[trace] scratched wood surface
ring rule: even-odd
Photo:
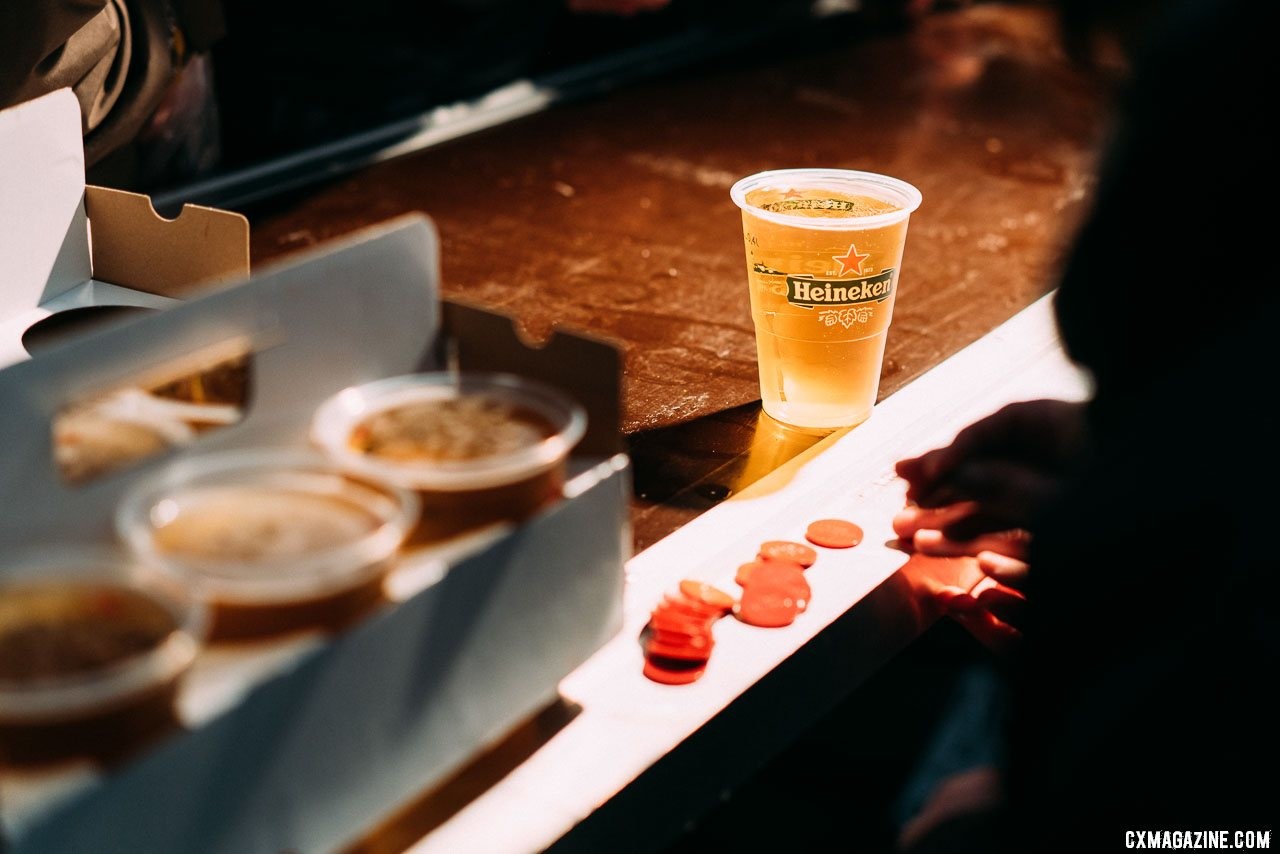
[[[1051,17],[1037,9],[987,5],[931,16],[910,32],[870,34],[811,52],[794,43],[611,93],[598,100],[561,106],[507,126],[367,169],[252,216],[255,264],[415,208],[434,216],[442,235],[444,292],[515,314],[536,334],[558,321],[608,335],[625,345],[624,422],[637,468],[636,543],[641,549],[761,474],[766,458],[779,464],[815,441],[762,427],[739,217],[726,192],[736,178],[762,169],[814,165],[869,169],[905,178],[923,190],[924,203],[912,220],[881,387],[882,398],[1005,320],[1052,286],[1054,266],[1083,210],[1093,179],[1093,151],[1101,135],[1102,96],[1061,54]]]
[[[513,311],[535,330],[558,320],[614,336],[627,345],[626,430],[631,433],[699,417],[755,400],[757,378],[738,214],[726,192],[736,178],[764,168],[823,165],[880,171],[907,179],[921,188],[926,201],[912,222],[883,382],[886,395],[1045,292],[1052,263],[1089,183],[1098,112],[1096,93],[1070,71],[1057,48],[1050,20],[1037,10],[981,7],[928,19],[914,33],[861,39],[811,55],[790,44],[720,69],[705,69],[622,91],[593,102],[564,106],[491,132],[365,170],[254,223],[253,255],[262,260],[412,209],[426,210],[441,226],[445,293]]]

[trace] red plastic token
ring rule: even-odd
[[[850,548],[859,544],[863,537],[863,531],[859,526],[849,521],[837,519],[823,519],[810,524],[806,531],[806,538],[816,545],[828,548]]]
[[[735,581],[739,586],[746,587],[749,582],[750,574],[759,566],[763,564],[760,560],[740,565],[735,576]]]
[[[671,644],[652,639],[645,645],[645,651],[648,656],[656,656],[684,661],[706,662],[710,656],[710,646],[698,646],[690,644]]]
[[[760,559],[768,561],[781,561],[795,563],[805,569],[811,566],[817,561],[817,553],[810,547],[802,544],[788,541],[767,541],[760,546],[759,553]]]
[[[801,565],[785,561],[773,560],[766,561],[754,561],[740,566],[735,577],[736,583],[744,587],[751,583],[751,579],[756,571],[764,567],[767,572],[781,567],[793,570],[797,572],[803,572]]]
[[[644,676],[655,682],[668,685],[681,685],[695,682],[705,671],[705,664],[690,667],[668,666],[671,660],[656,660],[652,658],[646,658],[643,670]]]
[[[795,600],[782,591],[763,588],[748,587],[734,611],[735,615],[740,621],[756,626],[769,628],[786,626],[792,623],[800,611]]]
[[[652,629],[692,636],[707,634],[710,630],[710,618],[690,616],[670,609],[660,609],[651,614],[649,625]]]
[[[806,610],[811,594],[811,588],[802,571],[797,565],[788,563],[766,562],[753,572],[749,579],[747,589],[778,592],[794,600],[800,611]]]
[[[734,598],[727,593],[711,585],[692,579],[681,580],[679,586],[680,592],[687,598],[716,609],[721,614],[726,613],[733,607]]]
[[[696,600],[690,599],[682,594],[674,596],[667,595],[654,610],[654,613],[664,611],[704,621],[713,621],[721,615],[721,611]]]
[[[714,640],[709,627],[698,628],[669,623],[660,619],[657,623],[651,621],[647,629],[650,637],[657,637],[673,643],[683,643],[700,642],[708,644]]]
[[[714,615],[720,610],[698,599],[687,596],[682,592],[678,592],[665,594],[661,605],[675,607],[700,613]]]
[[[686,636],[675,634],[654,632],[645,635],[643,647],[646,652],[652,652],[656,649],[680,650],[679,654],[672,657],[685,658],[693,657],[705,659],[709,657],[714,644],[713,640],[708,636]]]

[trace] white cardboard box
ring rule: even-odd
[[[30,326],[56,312],[88,306],[135,306],[161,309],[196,285],[247,279],[249,272],[248,222],[242,215],[189,204],[173,222],[156,215],[147,196],[99,187],[85,187],[79,104],[68,88],[0,112],[0,367],[29,358],[21,337]]]
[[[299,445],[317,403],[347,385],[437,365],[437,353],[452,349],[461,368],[504,369],[556,383],[587,405],[591,426],[572,461],[566,500],[518,528],[495,529],[449,548],[408,554],[391,580],[397,602],[337,638],[303,637],[251,651],[203,653],[178,702],[187,730],[110,774],[85,765],[33,773],[0,772],[0,845],[16,852],[325,851],[353,839],[555,697],[557,682],[616,632],[621,623],[622,565],[629,551],[627,460],[617,452],[619,354],[609,345],[563,331],[539,349],[521,343],[508,318],[438,300],[437,240],[425,217],[408,217],[331,245],[237,285],[190,292],[185,286],[241,278],[247,271],[247,225],[235,214],[188,207],[174,223],[157,218],[145,197],[84,188],[75,101],[65,91],[0,114],[0,183],[21,188],[21,204],[0,204],[0,264],[14,264],[0,298],[0,401],[0,551],[50,543],[110,544],[113,506],[128,485],[176,455],[231,447]],[[66,403],[109,390],[177,359],[230,341],[245,342],[253,352],[252,400],[242,422],[202,436],[197,442],[76,488],[61,481],[52,460],[51,421]],[[140,305],[164,309],[27,357],[20,338],[27,326],[67,306]],[[452,347],[439,347],[442,326]]]

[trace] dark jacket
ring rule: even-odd
[[[1139,61],[1090,216],[1065,269],[1057,304],[1062,336],[1071,355],[1094,372],[1098,391],[1088,413],[1097,451],[1081,464],[1068,494],[1036,531],[1026,644],[1018,660],[1009,775],[1014,850],[1030,850],[1048,837],[1102,851],[1124,846],[1124,830],[1272,828],[1278,805],[1276,711],[1267,700],[1280,673],[1275,495],[1280,486],[1275,410],[1277,286],[1273,216],[1247,214],[1246,206],[1266,211],[1276,198],[1275,141],[1264,129],[1272,109],[1276,48],[1261,5],[1247,0],[1205,0],[1177,4],[1155,28]]]

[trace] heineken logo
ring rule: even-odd
[[[802,307],[810,308],[818,306],[853,305],[872,302],[881,302],[892,295],[895,269],[889,268],[874,276],[854,279],[820,279],[807,276],[787,276],[787,302]]]

